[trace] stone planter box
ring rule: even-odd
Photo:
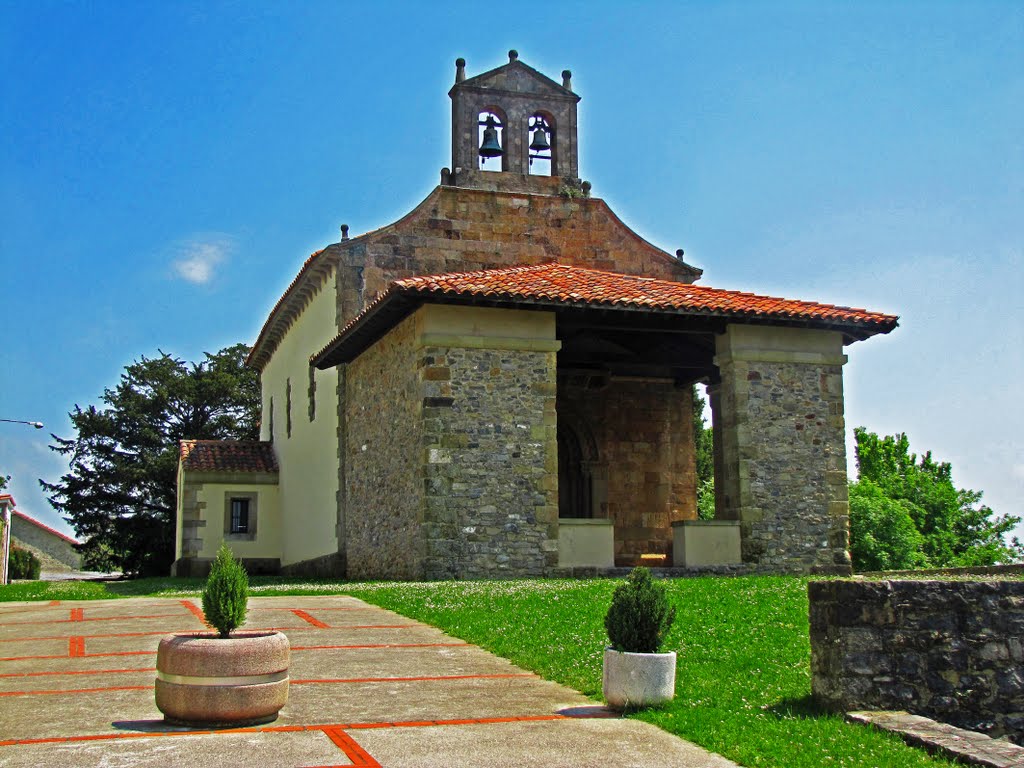
[[[254,725],[273,721],[287,701],[289,684],[288,668],[290,647],[287,637],[279,632],[255,631],[238,631],[225,639],[213,634],[171,635],[161,640],[158,651],[155,691],[156,705],[169,723],[205,727]]]
[[[740,522],[728,520],[695,520],[672,522],[673,536],[673,564],[677,567],[693,567],[738,564],[742,562]]]
[[[616,651],[610,647],[605,649],[603,673],[603,695],[609,706],[616,709],[654,705],[672,700],[675,694],[676,652],[658,653],[633,653]]]
[[[558,543],[559,549],[558,567],[585,567],[608,568],[614,567],[614,522],[608,519],[568,518],[560,518],[559,523]]]

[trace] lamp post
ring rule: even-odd
[[[15,506],[13,496],[6,494],[0,497],[0,584],[7,584],[9,580],[9,562],[10,540],[12,521],[12,516],[11,512]],[[0,419],[0,422],[23,424],[39,429],[44,427],[43,422],[6,419]]]

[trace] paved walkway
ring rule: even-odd
[[[215,766],[339,766],[433,768],[485,767],[726,768],[734,764],[640,721],[617,719],[575,691],[544,680],[480,649],[447,636],[439,630],[348,597],[252,598],[247,628],[278,628],[286,633],[292,645],[290,700],[275,723],[255,728],[201,732],[168,726],[154,705],[153,685],[156,646],[163,634],[203,630],[199,600],[151,599],[40,603],[0,603],[0,766]]]

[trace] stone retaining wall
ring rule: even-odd
[[[832,581],[809,583],[812,692],[823,705],[836,710],[876,709],[909,711],[1024,745],[1024,581],[907,581]]]
[[[11,545],[34,552],[41,561],[43,569],[63,571],[79,569],[81,565],[81,556],[74,547],[73,543],[34,519],[15,511],[11,516]]]

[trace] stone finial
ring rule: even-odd
[[[514,48],[508,52],[508,54],[510,63],[518,60],[519,56],[518,52]]]
[[[584,197],[590,197],[592,186],[591,182],[587,181],[582,181],[581,187]]]
[[[443,186],[449,186],[451,183],[451,171],[448,167],[443,167],[440,172],[440,184]]]
[[[466,79],[466,75],[465,71],[466,63],[465,59],[460,57],[456,59],[456,75],[455,82],[458,83],[463,81]]]
[[[684,250],[680,248],[675,251],[675,254],[678,259],[682,260],[684,256]]]
[[[562,71],[563,84],[562,82],[562,86],[568,90],[571,90],[571,84],[572,72],[567,69]]]
[[[349,232],[349,226],[346,224],[342,224],[340,228],[341,232],[341,241],[345,241],[349,239],[348,230]]]

